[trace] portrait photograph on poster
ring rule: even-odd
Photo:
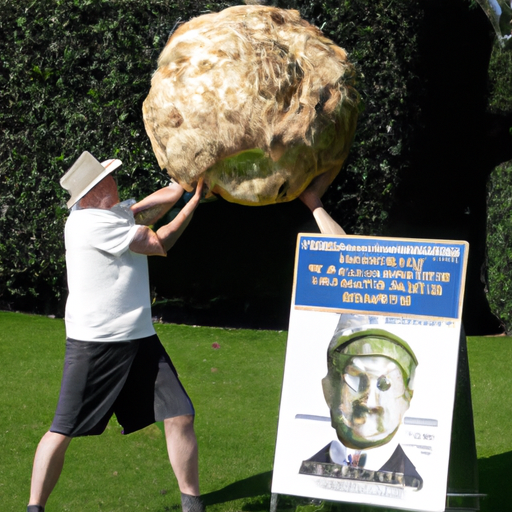
[[[298,238],[294,282],[272,483],[272,493],[420,511],[445,511],[445,506],[451,430],[461,327],[461,312],[468,247],[467,242],[301,234]]]

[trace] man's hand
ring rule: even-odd
[[[327,174],[322,174],[313,180],[303,193],[298,197],[311,211],[316,221],[321,233],[326,234],[330,234],[345,235],[346,233],[340,225],[333,220],[323,207],[321,196],[329,185],[331,177]]]

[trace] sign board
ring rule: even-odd
[[[467,242],[301,234],[298,238],[293,292],[272,484],[273,493],[418,511],[444,511],[464,285],[468,248]]]

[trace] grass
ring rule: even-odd
[[[170,354],[195,405],[197,414],[196,427],[200,451],[201,484],[209,512],[268,511],[270,506],[270,485],[287,332],[238,330],[158,324],[155,328]],[[33,455],[39,439],[51,423],[59,389],[64,349],[64,325],[62,320],[0,311],[0,502],[4,511],[24,510],[27,501]],[[102,437],[75,439],[69,448],[62,478],[48,503],[48,510],[82,512],[119,512],[129,510],[160,512],[179,510],[179,492],[168,462],[162,433],[156,425],[123,438],[118,423],[113,418]],[[512,358],[512,339],[501,338],[469,338],[468,345],[475,427],[480,475],[480,491],[489,495],[482,503],[482,510],[492,512],[507,510],[505,476],[512,465],[512,438],[507,425],[512,414],[512,400],[509,393],[510,381],[508,366]],[[280,501],[280,510],[290,502],[285,498]]]
[[[512,509],[511,501],[507,491],[509,484],[508,478],[512,465],[512,435],[510,425],[512,414],[512,397],[510,390],[512,379],[510,368],[512,357],[512,339],[508,337],[492,337],[478,338],[468,338],[468,350],[471,378],[475,431],[478,460],[480,491],[488,495],[482,502],[482,511],[487,512],[503,512]]]

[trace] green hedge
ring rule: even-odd
[[[141,108],[158,55],[176,21],[197,13],[198,6],[185,0],[172,3],[160,0],[60,0],[20,1],[1,0],[0,6],[0,131],[0,298],[4,305],[53,312],[59,307],[65,288],[62,232],[67,213],[64,208],[66,195],[59,185],[58,179],[85,149],[102,159],[118,156],[124,164],[120,173],[120,186],[125,197],[140,196],[153,190],[164,177],[157,165],[143,126]]]
[[[512,282],[510,278],[512,274],[512,161],[496,167],[489,180],[488,195],[487,249],[488,287],[488,297],[491,308],[500,319],[508,333],[512,332]],[[489,107],[492,112],[512,112],[512,51],[505,51],[496,43],[491,59],[489,73],[491,92],[489,103]],[[510,130],[512,145],[512,124]]]
[[[494,172],[489,183],[488,210],[488,276],[489,288],[488,295],[491,308],[499,317],[503,323],[507,332],[512,332],[512,283],[510,277],[512,273],[512,196],[511,192],[512,176],[512,163],[500,165]]]
[[[198,0],[38,0],[0,0],[0,219],[0,306],[61,315],[66,286],[62,232],[67,213],[64,207],[66,196],[57,181],[84,149],[101,159],[115,156],[124,161],[119,179],[122,197],[140,197],[158,187],[166,178],[158,167],[143,126],[141,109],[158,56],[175,24],[210,10],[218,11],[231,4]],[[378,234],[384,233],[399,181],[409,167],[413,133],[421,116],[420,102],[424,85],[417,78],[416,68],[421,64],[418,53],[418,28],[423,22],[427,0],[327,0],[320,2],[281,0],[278,6],[298,9],[307,20],[322,28],[325,34],[347,50],[358,71],[358,87],[362,100],[362,110],[353,147],[345,167],[326,194],[324,201],[329,212],[349,233]],[[470,0],[458,0],[458,4],[470,5]]]
[[[0,2],[1,13],[0,28],[3,35],[0,41],[0,159],[1,199],[0,222],[0,299],[5,305],[39,310],[48,313],[60,308],[65,289],[62,232],[67,212],[63,207],[66,197],[57,180],[83,150],[89,150],[99,158],[118,157],[124,161],[120,181],[123,196],[140,196],[154,189],[164,177],[158,168],[142,124],[141,108],[158,55],[175,23],[180,19],[186,20],[206,9],[221,10],[227,4],[195,2],[74,0],[4,1]],[[346,172],[326,198],[327,207],[354,232],[376,232],[386,217],[397,172],[403,164],[400,159],[411,111],[408,88],[412,77],[410,69],[414,46],[410,44],[414,14],[410,2],[373,2],[371,11],[365,1],[333,2],[322,4],[289,2],[282,6],[300,9],[305,17],[323,28],[327,34],[348,49],[360,72],[360,89],[365,106],[352,157]]]
[[[0,0],[0,41],[0,184],[0,300],[4,305],[50,313],[61,309],[65,289],[62,232],[66,216],[64,191],[58,186],[58,179],[83,150],[89,150],[99,158],[118,157],[123,160],[120,182],[123,196],[139,197],[155,188],[164,177],[158,168],[142,124],[141,105],[149,89],[150,78],[158,55],[175,23],[180,19],[186,20],[206,10],[220,10],[229,4],[209,2],[142,0],[107,1],[103,0],[60,0],[20,1]],[[398,172],[406,163],[405,152],[408,128],[414,120],[413,81],[415,24],[419,18],[415,2],[377,0],[371,3],[361,0],[314,3],[293,1],[281,2],[282,7],[299,9],[305,18],[323,28],[326,34],[348,50],[359,71],[359,86],[364,106],[350,161],[325,198],[327,208],[350,232],[375,233],[380,231],[389,211]]]

